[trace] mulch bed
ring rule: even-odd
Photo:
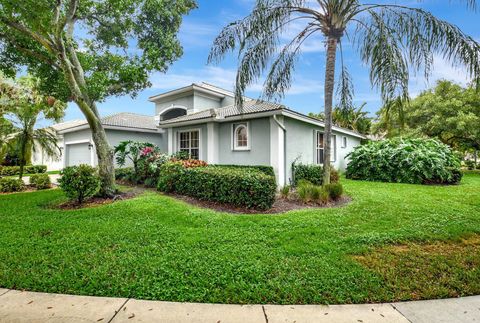
[[[133,187],[123,192],[118,192],[113,198],[97,197],[93,197],[85,201],[81,204],[79,204],[75,201],[68,201],[58,205],[53,206],[53,208],[65,210],[88,208],[104,205],[110,204],[115,202],[134,198],[145,191],[145,188],[139,187]]]
[[[311,203],[305,203],[298,201],[277,197],[271,209],[267,210],[260,210],[237,207],[222,203],[200,200],[187,196],[175,194],[165,194],[167,195],[183,201],[189,204],[196,206],[234,214],[279,214],[294,210],[309,209],[319,209],[337,207],[344,205],[350,202],[351,198],[347,196],[342,197],[336,201],[324,205],[320,205]]]

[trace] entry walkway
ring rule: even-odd
[[[366,323],[373,322],[403,323],[480,322],[480,295],[455,299],[377,304],[343,305],[234,305],[165,302],[157,301],[147,301],[123,298],[113,298],[39,293],[0,289],[0,322],[103,322],[107,323],[134,322],[182,322],[241,323],[308,323],[339,322]]]

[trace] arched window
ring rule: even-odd
[[[234,124],[233,127],[233,146],[234,150],[246,150],[250,149],[248,123],[242,123],[238,124]]]

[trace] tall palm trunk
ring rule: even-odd
[[[333,99],[335,80],[335,72],[336,54],[338,41],[337,37],[328,36],[327,45],[326,64],[324,98],[325,96],[325,112],[324,110],[325,118],[324,141],[324,161],[323,184],[330,184],[330,172],[331,164],[330,166],[331,156],[332,120],[332,115]]]

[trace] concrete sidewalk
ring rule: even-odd
[[[147,301],[123,298],[112,298],[39,293],[0,289],[0,322],[137,322],[172,322],[251,323],[268,323],[293,322],[297,323],[316,322],[351,322],[355,323],[380,322],[411,322],[415,323],[432,322],[438,323],[445,322],[451,323],[460,322],[480,322],[480,296],[476,296],[454,299],[397,303],[350,305],[245,305],[202,304],[194,303],[181,303],[154,301]]]

